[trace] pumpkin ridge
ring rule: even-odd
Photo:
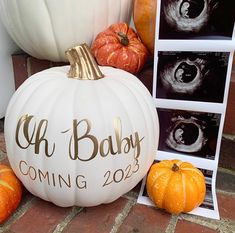
[[[175,163],[179,168],[180,171],[181,169],[181,165],[184,163],[181,161],[179,161]]]
[[[203,178],[203,174],[198,170],[197,170],[194,168],[181,168],[182,171],[189,171],[197,173],[197,174]]]
[[[56,49],[58,57],[62,58],[61,57],[61,55],[59,51],[59,47],[58,43],[56,39],[56,36],[53,23],[52,20],[51,14],[48,6],[47,0],[43,0],[43,1],[45,5],[46,10],[48,13],[48,17],[51,25],[53,38],[54,40],[55,49]]]
[[[162,171],[162,173],[156,176],[155,179],[154,183],[152,184],[150,192],[151,196],[149,197],[154,201],[152,202],[156,203],[155,199],[155,195],[153,195],[153,191],[155,187],[156,183],[157,183],[159,178],[164,175],[169,171],[166,170],[164,171]],[[164,192],[164,193],[166,192],[166,188],[168,184],[168,181],[165,187]],[[162,198],[162,209],[163,207],[163,201],[165,193]],[[159,171],[159,168],[158,169]]]
[[[2,180],[0,180],[0,185],[1,185],[11,190],[11,191],[15,191],[13,187],[12,187],[6,182]]]
[[[199,190],[201,190],[200,184],[197,179],[193,176],[193,179],[196,184],[198,192],[198,197],[200,197],[202,198],[198,201],[197,206],[199,206],[203,201],[205,197],[205,195],[201,196]],[[204,176],[201,177],[204,179]],[[205,188],[206,190],[206,186],[205,184]]]
[[[0,174],[3,173],[8,172],[12,172],[12,170],[7,168],[0,170]]]
[[[186,205],[186,201],[187,197],[186,192],[186,177],[184,173],[180,172],[181,176],[182,184],[183,193],[182,191],[183,195],[183,199],[182,197],[183,203],[183,209],[185,209]],[[179,211],[182,212],[182,210]]]
[[[203,200],[199,199],[200,197],[200,193],[199,192],[200,188],[196,179],[194,178],[196,177],[192,177],[192,181],[193,180],[195,185],[197,188],[197,192],[198,202],[196,203],[195,204],[194,208],[198,207]]]
[[[171,171],[171,174],[168,180],[165,188],[164,191],[162,199],[163,200],[162,203],[162,208],[165,209],[165,207],[166,197],[165,199],[166,192],[168,188],[172,178],[173,178],[175,172]]]

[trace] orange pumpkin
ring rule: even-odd
[[[21,183],[15,175],[10,167],[0,164],[0,223],[4,222],[15,210],[18,206],[20,202],[22,194],[22,187]]]
[[[160,162],[153,165],[152,166],[147,177],[147,191],[149,196],[156,206],[165,210],[170,213],[178,214],[182,212],[189,212],[200,205],[203,201],[205,197],[206,189],[205,180],[204,176],[201,171],[188,162],[183,162],[179,160],[164,160]]]
[[[154,53],[154,49],[155,29],[156,13],[157,5],[157,1],[155,0],[135,0],[134,5],[133,15],[133,19],[135,26],[136,29],[141,40],[146,46],[152,55]]]
[[[148,54],[147,48],[142,43],[137,35],[132,28],[125,23],[118,23],[112,25],[107,29],[99,34],[94,41],[92,45],[91,50],[99,65],[106,66],[110,66],[124,70],[134,74],[139,72],[143,67],[146,61]]]

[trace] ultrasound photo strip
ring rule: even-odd
[[[160,126],[160,136],[159,147],[155,158],[159,160],[168,159],[178,159],[189,162],[202,169],[211,171],[213,177],[207,177],[207,193],[204,204],[192,212],[192,214],[219,219],[219,214],[216,196],[215,185],[218,166],[219,155],[226,109],[233,57],[235,46],[235,0],[157,0],[154,62],[153,87],[153,96],[159,116]],[[151,205],[149,198],[143,195],[145,183],[143,180],[138,202],[147,205]]]
[[[165,0],[161,2],[160,12],[161,12],[160,18],[160,22],[159,39],[169,39],[167,40],[176,39],[209,40],[231,40],[233,36],[235,17],[235,0]]]

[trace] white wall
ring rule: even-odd
[[[17,51],[18,49],[17,47],[10,38],[2,24],[1,19],[0,22],[0,119],[5,116],[5,112],[7,107],[7,105],[11,97],[14,92],[15,87],[14,86],[13,68],[12,65],[11,54]]]

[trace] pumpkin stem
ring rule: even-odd
[[[70,78],[82,80],[97,80],[103,78],[104,76],[101,72],[93,56],[92,55],[90,50],[87,44],[82,44],[80,45],[72,48],[67,51],[66,50],[66,55],[70,63],[70,69],[68,73],[68,77]]]
[[[120,40],[121,44],[125,46],[129,45],[129,40],[127,36],[127,35],[122,32],[119,32],[117,33],[120,38]]]
[[[174,163],[173,168],[172,166],[172,171],[176,172],[179,171],[179,166],[178,165]]]

